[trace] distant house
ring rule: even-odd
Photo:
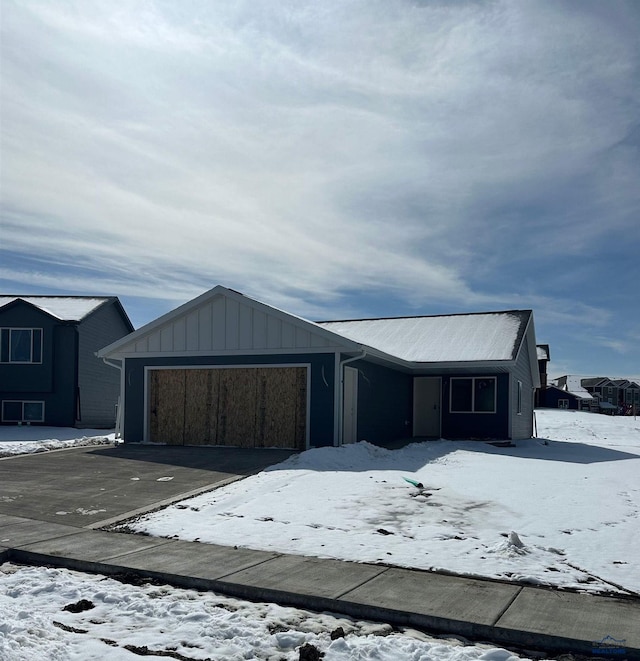
[[[551,385],[546,388],[541,395],[541,402],[540,406],[546,408],[555,408],[584,411],[588,411],[592,410],[593,398],[591,395],[585,392],[573,392]]]
[[[540,382],[540,387],[535,390],[535,406],[537,407],[542,406],[542,401],[544,401],[544,396],[543,392],[548,386],[548,375],[547,370],[550,359],[550,349],[548,344],[538,344],[536,348],[538,363],[539,378]]]
[[[104,345],[128,334],[134,329],[117,297],[49,296],[4,296],[0,297],[0,419],[3,424],[25,423],[58,426],[112,427],[115,421],[120,382],[117,372],[95,356],[95,352]]]
[[[602,409],[606,409],[609,413],[612,409],[626,412],[630,412],[634,410],[640,411],[640,385],[627,379],[611,379],[607,377],[589,377],[581,379],[581,383],[585,389],[593,395],[598,401]]]
[[[272,307],[220,285],[99,351],[100,356],[118,363],[123,373],[124,441],[269,447],[275,446],[302,449],[366,440],[374,443],[409,437],[504,439],[530,438],[533,430],[533,391],[539,384],[533,313],[529,310],[438,316],[354,320],[314,323]]]
[[[588,411],[597,410],[597,401],[581,384],[582,377],[575,375],[564,375],[556,379],[554,387],[566,396],[563,397],[550,388],[545,391],[542,406],[550,408],[565,408]]]

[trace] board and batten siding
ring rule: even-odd
[[[510,393],[511,407],[511,439],[514,440],[531,438],[533,434],[533,415],[534,399],[533,384],[531,376],[532,368],[537,370],[537,364],[532,366],[530,362],[531,350],[531,342],[536,342],[529,330],[525,336],[515,365],[511,373]],[[522,382],[522,412],[517,414],[518,382]]]
[[[318,349],[328,348],[331,344],[327,339],[278,316],[226,297],[220,296],[208,301],[203,305],[156,328],[137,340],[133,346],[127,348],[127,352],[143,354],[238,351],[276,351],[313,348]]]
[[[128,334],[130,330],[115,304],[111,302],[101,306],[79,324],[78,365],[79,418],[76,422],[77,425],[99,428],[111,428],[115,425],[116,407],[120,391],[120,372],[102,361],[95,354],[99,349]]]

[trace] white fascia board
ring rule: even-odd
[[[224,350],[216,351],[212,350],[198,351],[174,351],[138,352],[114,353],[109,358],[110,360],[131,359],[162,358],[174,358],[228,356],[292,355],[315,354],[333,354],[344,349],[333,347],[314,347],[312,348],[270,349],[244,349]]]

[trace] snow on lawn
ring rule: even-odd
[[[410,630],[395,631],[388,625],[354,620],[344,617],[315,613],[268,603],[252,603],[218,595],[149,584],[136,586],[98,575],[88,575],[61,569],[22,567],[8,563],[0,566],[0,658],[15,661],[122,661],[146,656],[227,661],[254,659],[281,661],[300,659],[300,646],[309,645],[325,653],[324,661],[347,661],[353,659],[385,661],[419,660],[446,661],[508,661],[520,658],[505,650],[485,645],[464,646],[455,640],[438,639]],[[337,637],[339,627],[346,637]]]
[[[80,446],[108,444],[114,442],[115,436],[113,430],[67,428],[30,425],[19,426],[15,425],[7,426],[2,425],[0,429],[0,458],[20,454],[26,454]]]
[[[152,535],[290,553],[436,570],[602,592],[623,589],[640,593],[640,580],[635,549],[640,533],[640,420],[571,411],[539,410],[537,416],[539,438],[515,442],[517,447],[496,447],[486,443],[441,441],[415,443],[394,452],[363,442],[348,446],[309,450],[244,480],[179,503],[128,524],[130,529]],[[404,477],[423,484],[424,488],[413,487]]]

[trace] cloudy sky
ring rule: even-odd
[[[107,294],[120,296],[136,327],[220,283],[310,319],[427,314],[521,308],[534,308],[538,341],[551,344],[553,373],[632,375],[640,374],[640,2],[630,1],[298,0],[197,1],[193,0],[2,0],[0,290],[12,294]]]

